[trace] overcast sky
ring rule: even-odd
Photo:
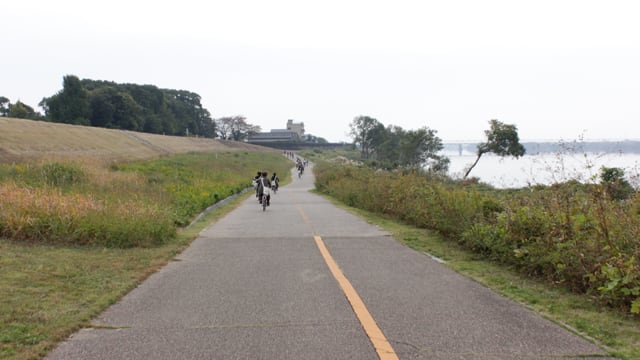
[[[0,95],[36,107],[40,100],[61,90],[63,76],[70,74],[83,78],[150,85],[196,92],[214,118],[244,114],[249,122],[265,129],[284,128],[288,118],[305,123],[306,132],[334,141],[350,141],[348,124],[358,115],[368,115],[387,125],[398,125],[408,130],[426,126],[435,130],[444,141],[481,140],[491,118],[517,126],[522,140],[624,139],[640,139],[640,1],[541,0],[529,1],[464,0],[414,1],[337,0],[309,1],[300,0],[124,1],[21,0],[4,2],[1,7]]]

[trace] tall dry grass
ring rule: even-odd
[[[254,169],[266,169],[279,172],[285,181],[292,164],[278,154],[271,153],[227,152],[223,153],[188,153],[156,160],[124,163],[114,163],[107,161],[77,161],[55,162],[43,161],[5,165],[0,164],[0,236],[14,240],[56,244],[93,245],[116,247],[153,246],[165,243],[176,236],[177,227],[188,225],[196,215],[211,205],[250,186]]]
[[[134,200],[108,202],[86,194],[64,194],[59,188],[37,188],[26,185],[19,185],[12,181],[0,183],[0,236],[10,239],[43,243],[86,245],[97,245],[114,247],[150,246],[164,243],[175,236],[175,227],[165,214],[159,209]]]

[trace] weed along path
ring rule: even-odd
[[[272,205],[264,212],[253,197],[201,233],[199,238],[173,262],[155,274],[92,322],[93,327],[80,330],[48,355],[48,359],[587,359],[603,359],[603,351],[575,335],[450,270],[435,260],[401,245],[386,233],[308,191],[313,185],[312,173],[308,170],[301,179],[296,178],[272,197]]]

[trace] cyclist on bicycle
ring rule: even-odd
[[[262,199],[264,192],[264,188],[270,189],[271,187],[271,183],[268,177],[268,173],[266,172],[262,172],[262,176],[258,179],[257,184],[258,182],[258,186],[257,190],[259,195],[258,198],[260,203],[262,204]],[[270,204],[270,193],[267,197],[267,204],[265,205],[269,206]]]
[[[256,192],[256,197],[259,198],[260,192],[259,194],[258,187],[258,182],[262,175],[262,171],[258,171],[256,176],[252,179],[252,183],[254,188]]]

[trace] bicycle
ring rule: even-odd
[[[263,211],[266,211],[266,208],[268,205],[269,200],[270,196],[270,189],[266,187],[263,190],[263,192],[261,202],[262,207]]]

